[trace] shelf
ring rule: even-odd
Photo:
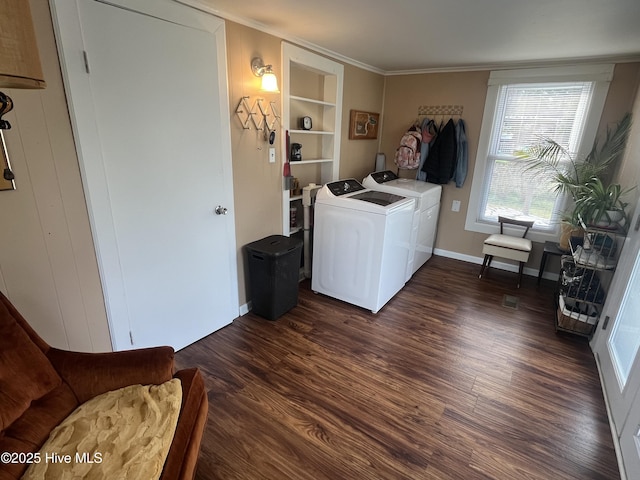
[[[321,185],[338,179],[342,129],[342,107],[344,76],[344,66],[340,63],[283,41],[282,49],[282,125],[289,130],[283,129],[283,144],[292,145],[299,142],[302,146],[302,160],[288,162],[292,174],[302,186],[313,184]],[[293,191],[283,190],[283,235],[297,234],[304,237],[303,269],[307,278],[311,275],[310,267],[312,239],[310,232],[299,229],[307,219],[312,224],[313,209],[305,209],[299,197]],[[309,130],[301,129],[300,118],[311,117],[313,129]],[[291,207],[297,207],[297,222],[291,228]],[[285,162],[291,157],[290,149],[283,148],[282,155]]]
[[[295,134],[316,135],[333,135],[336,133],[332,131],[310,130],[289,130],[290,135],[291,134]]]
[[[571,254],[576,265],[580,267],[598,271],[612,270],[616,268],[618,254],[622,246],[618,238],[623,238],[623,234],[613,231],[587,229],[583,237],[572,237],[570,240],[570,246]]]
[[[300,101],[302,102],[315,104],[330,107],[334,107],[337,105],[334,103],[328,102],[309,98],[291,95],[290,94],[289,99],[292,100]]]
[[[333,159],[309,159],[311,160],[290,161],[290,166],[295,166],[303,164],[314,164],[325,163],[329,163],[333,162]]]

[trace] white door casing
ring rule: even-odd
[[[91,0],[52,0],[51,4],[71,116],[99,266],[114,350],[166,344],[179,349],[230,323],[238,314],[238,303],[235,236],[224,24],[221,19],[171,1],[113,0],[108,3]],[[218,204],[228,209],[226,215],[215,215]]]

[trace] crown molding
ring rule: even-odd
[[[494,70],[500,70],[557,66],[579,65],[593,63],[629,63],[640,62],[640,55],[597,56],[590,57],[537,60],[514,62],[503,62],[469,65],[434,67],[398,70],[386,70],[369,65],[320,46],[300,38],[289,35],[256,21],[228,13],[215,8],[202,0],[175,0],[178,2],[227,20],[261,31],[328,57],[334,60],[374,73],[384,76],[414,75],[438,73],[455,73]]]
[[[216,16],[257,30],[272,35],[290,43],[292,43],[328,57],[334,60],[357,67],[358,68],[382,75],[387,73],[383,70],[372,66],[322,47],[300,38],[289,35],[256,21],[242,17],[237,16],[214,8],[201,0],[175,0],[178,2]]]
[[[506,70],[528,68],[535,68],[559,66],[565,66],[584,65],[600,63],[631,63],[640,62],[640,55],[627,55],[623,56],[605,56],[574,58],[539,60],[523,62],[507,62],[480,64],[476,65],[439,67],[419,69],[413,69],[386,71],[384,75],[389,76],[410,75],[436,73],[452,73],[495,70]]]

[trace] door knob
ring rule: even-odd
[[[219,205],[215,208],[214,212],[215,210],[216,215],[226,215],[227,211],[228,211],[227,208],[226,208]]]

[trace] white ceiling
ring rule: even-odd
[[[640,60],[640,0],[315,0],[180,0],[186,3],[202,7],[220,16],[326,52],[360,66],[383,73],[415,71],[466,69],[562,62],[612,59],[620,61]]]

